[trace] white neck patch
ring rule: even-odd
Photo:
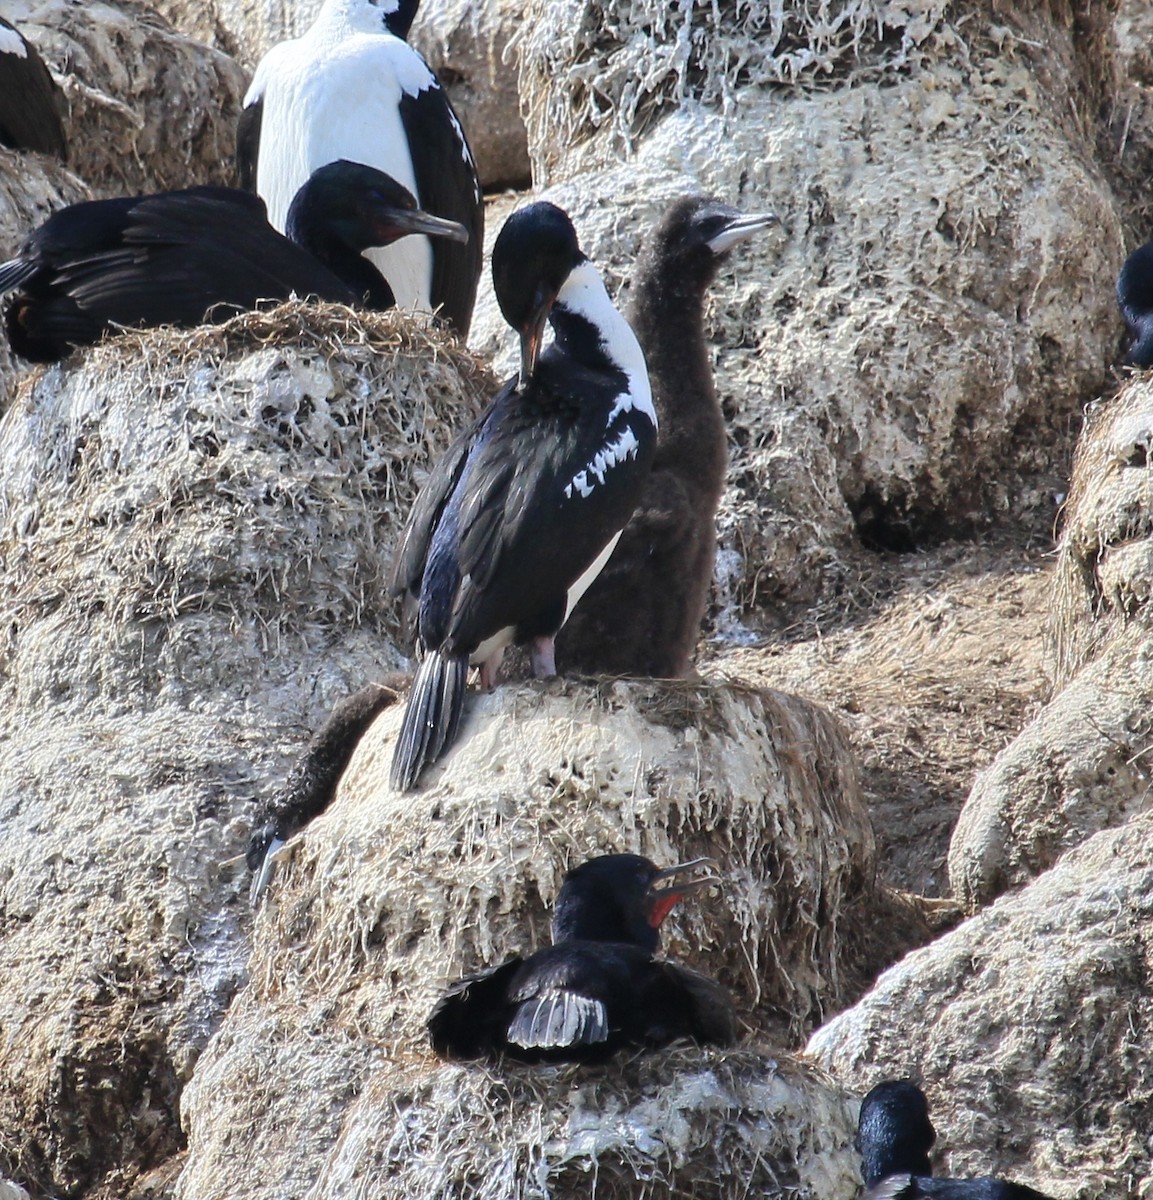
[[[584,318],[599,331],[602,351],[628,378],[628,389],[620,395],[609,419],[610,423],[619,412],[634,409],[645,413],[656,427],[657,421],[644,355],[631,327],[613,304],[596,269],[591,262],[586,261],[571,271],[557,297],[556,306]]]

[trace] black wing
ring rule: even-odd
[[[240,188],[252,192],[256,192],[256,185],[263,110],[263,97],[261,96],[242,109],[237,126],[236,159],[237,174]]]
[[[654,961],[648,980],[643,1008],[648,1024],[646,1040],[657,1042],[687,1037],[704,1044],[731,1045],[737,1040],[737,1028],[734,1007],[728,991],[716,981],[680,965],[664,961]]]
[[[120,245],[100,248],[56,268],[58,284],[84,309],[115,324],[197,324],[217,308],[249,310],[260,301],[285,299],[293,293],[353,304],[356,298],[348,287],[310,254],[274,230],[267,222],[263,202],[241,191],[205,188],[145,197],[132,208]]]
[[[504,626],[530,622],[564,602],[568,590],[627,521],[638,499],[656,443],[651,423],[641,430],[636,457],[612,470],[587,497],[570,485],[628,415],[622,414],[611,428],[604,421],[620,388],[618,382],[564,361],[563,370],[553,371],[556,360],[545,356],[525,393],[511,393],[490,420],[470,459],[462,484],[456,553],[461,581],[451,613],[446,645],[470,650]],[[565,615],[561,611],[550,633]]]
[[[483,260],[483,199],[475,162],[459,121],[439,82],[413,96],[406,93],[401,98],[400,113],[411,155],[419,204],[428,213],[461,223],[470,235],[466,245],[441,238],[431,239],[433,263],[430,297],[433,307],[440,306],[442,315],[456,330],[463,340],[468,335]]]
[[[33,46],[7,21],[0,17],[0,143],[15,150],[30,150],[66,158],[66,142],[61,115],[64,107],[60,91],[43,61]],[[6,48],[18,38],[24,52]]]
[[[468,976],[453,984],[435,1006],[426,1024],[432,1050],[440,1057],[452,1059],[471,1059],[497,1055],[506,1048],[505,1035],[512,1010],[508,997],[509,985],[522,964],[522,958],[511,958],[503,964]]]

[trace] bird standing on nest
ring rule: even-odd
[[[609,561],[558,638],[557,655],[563,669],[590,674],[623,674],[650,677],[681,677],[688,673],[708,600],[716,553],[715,515],[724,486],[727,463],[727,436],[705,343],[703,311],[705,291],[734,246],[779,221],[774,214],[744,214],[712,198],[697,196],[677,200],[654,230],[637,265],[630,290],[629,320],[645,353],[660,429],[653,465],[641,499]]]
[[[390,284],[401,309],[438,309],[463,339],[467,336],[482,265],[483,200],[476,166],[462,128],[437,79],[420,54],[405,41],[417,9],[417,0],[326,0],[306,34],[273,47],[260,62],[246,97],[238,131],[237,154],[241,186],[254,189],[267,202],[270,222],[282,230],[292,198],[311,171],[340,157],[366,163],[388,173],[412,192],[424,210],[463,225],[469,240],[455,245],[418,238],[393,247],[367,249],[366,255]]]
[[[436,1005],[427,1025],[433,1052],[449,1060],[507,1056],[528,1062],[598,1062],[627,1047],[654,1049],[682,1037],[723,1046],[735,1041],[735,1019],[730,997],[718,984],[683,967],[654,958],[662,921],[682,898],[719,882],[715,874],[674,882],[694,870],[716,866],[712,859],[699,859],[661,870],[647,858],[631,854],[612,854],[592,859],[567,873],[557,898],[553,921],[553,945],[524,959],[516,958],[456,982]]]
[[[937,1135],[929,1117],[927,1100],[922,1090],[909,1080],[890,1080],[877,1084],[862,1101],[858,1126],[858,1148],[862,1156],[862,1172],[866,1189],[861,1200],[1051,1200],[1045,1195],[1025,1186],[988,1177],[964,1180],[933,1178],[929,1154]]]
[[[76,347],[95,343],[110,326],[190,326],[221,320],[264,301],[310,296],[338,303],[387,309],[394,301],[386,280],[360,253],[366,246],[385,245],[414,233],[459,240],[468,236],[463,227],[419,211],[411,194],[380,170],[341,160],[317,170],[298,192],[289,214],[287,238],[269,226],[262,200],[237,189],[208,187],[82,203],[59,210],[28,238],[17,258],[0,264],[0,294],[20,287],[4,316],[12,352],[36,362],[58,361]]]
[[[437,464],[413,507],[397,549],[392,590],[404,596],[410,621],[415,613],[418,652],[423,656],[412,687],[392,763],[391,786],[400,791],[412,788],[424,767],[436,761],[454,741],[461,720],[469,662],[479,666],[482,687],[492,687],[506,646],[529,643],[536,676],[555,675],[554,637],[608,557],[641,494],[656,440],[656,422],[643,355],[630,327],[611,302],[596,269],[582,252],[569,216],[551,204],[537,202],[512,214],[499,235],[492,256],[494,287],[502,313],[521,338],[521,368]],[[540,348],[546,319],[556,339],[542,354]]]

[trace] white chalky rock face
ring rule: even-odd
[[[1153,706],[1153,499],[1153,385],[1145,374],[1131,379],[1120,394],[1096,406],[1077,446],[1048,611],[1056,689],[1048,703],[977,779],[959,819],[950,847],[949,868],[953,890],[971,910],[1035,876],[1097,831],[1119,825],[1149,806],[1150,712]]]

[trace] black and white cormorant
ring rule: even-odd
[[[862,1172],[866,1188],[861,1200],[1051,1200],[1045,1195],[1025,1186],[988,1177],[963,1180],[932,1177],[929,1154],[936,1137],[923,1091],[909,1080],[889,1080],[879,1084],[869,1092],[862,1103],[858,1126],[858,1148],[862,1156]]]
[[[0,144],[14,150],[30,150],[66,159],[66,141],[62,118],[64,103],[60,90],[34,46],[7,20],[0,18]]]
[[[468,236],[460,226],[420,212],[409,192],[378,170],[355,163],[334,162],[315,172],[300,190],[290,211],[287,238],[270,227],[260,198],[236,189],[209,187],[81,203],[60,210],[30,235],[17,258],[0,264],[0,293],[19,288],[4,316],[12,352],[32,361],[59,361],[75,347],[95,343],[110,326],[192,325],[220,320],[265,301],[310,296],[334,302],[385,309],[394,303],[387,283],[359,251],[416,233],[459,239]]]
[[[392,787],[405,791],[453,743],[461,717],[469,662],[479,666],[482,687],[492,687],[506,646],[529,643],[536,676],[555,674],[554,636],[609,556],[641,493],[656,441],[656,421],[643,354],[629,325],[612,304],[595,267],[580,250],[572,223],[561,209],[541,201],[512,214],[496,239],[492,259],[494,290],[503,315],[521,337],[521,368],[435,467],[412,509],[397,550],[392,587],[415,617],[417,650],[422,655],[392,762]],[[555,332],[553,344],[539,352],[546,318]]]
[[[461,125],[437,79],[420,54],[405,41],[419,0],[325,0],[313,24],[302,37],[278,44],[260,61],[245,100],[238,132],[238,165],[242,187],[254,188],[267,204],[271,224],[283,230],[291,199],[312,170],[337,158],[367,163],[387,172],[411,191],[424,210],[463,225],[469,234],[468,243],[452,244],[418,238],[397,246],[370,250],[366,254],[389,281],[400,307],[428,311],[436,307],[462,338],[467,337],[482,265],[483,201],[476,166]]]
[[[730,997],[718,983],[681,966],[654,958],[659,942],[659,925],[682,897],[719,881],[714,874],[677,883],[675,879],[701,867],[716,867],[711,859],[700,859],[660,871],[647,857],[615,853],[590,860],[568,873],[558,895],[553,920],[553,945],[524,959],[519,957],[456,982],[436,1005],[427,1025],[433,1051],[452,1060],[507,1056],[529,1062],[600,1061],[626,1047],[655,1048],[684,1037],[706,1044],[728,1045],[737,1039],[735,1017]]]
[[[715,515],[724,486],[728,458],[726,427],[715,389],[704,336],[704,296],[721,263],[737,243],[778,222],[774,214],[745,214],[710,197],[693,196],[675,202],[654,229],[638,261],[630,288],[629,320],[645,353],[660,430],[653,466],[640,501],[609,561],[556,641],[562,671],[678,678],[688,673],[706,608],[716,555]]]
[[[1119,274],[1116,285],[1116,299],[1123,317],[1133,337],[1133,341],[1123,360],[1126,365],[1144,368],[1153,365],[1153,241],[1139,247],[1128,256]]]
[[[379,714],[398,699],[398,693],[386,684],[370,683],[337,704],[324,724],[292,767],[283,784],[261,810],[244,857],[251,874],[250,901],[256,905],[271,880],[279,853],[290,837],[325,810],[333,797],[335,789],[363,735]]]

